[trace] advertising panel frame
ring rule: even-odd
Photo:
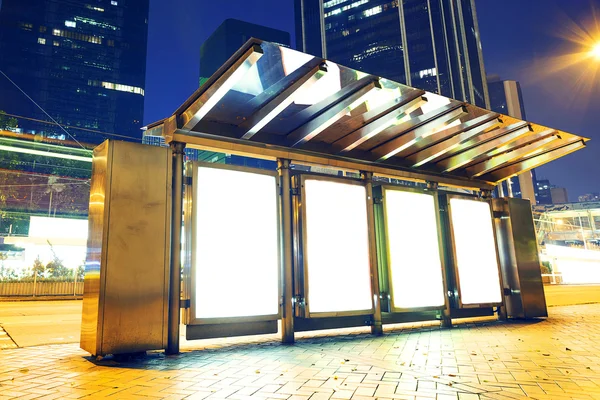
[[[296,194],[294,204],[294,243],[296,248],[295,267],[294,275],[295,279],[296,299],[295,303],[296,307],[296,317],[313,319],[314,318],[329,318],[361,316],[371,316],[375,313],[374,296],[371,280],[369,280],[371,303],[371,309],[358,310],[323,312],[311,312],[308,300],[310,290],[308,282],[308,265],[306,256],[308,243],[307,238],[307,218],[305,202],[306,198],[305,184],[306,180],[313,180],[355,185],[365,188],[365,216],[367,216],[368,210],[368,206],[366,186],[363,180],[359,178],[345,177],[340,177],[322,174],[308,173],[303,171],[294,174],[292,177],[292,185]],[[370,252],[370,247],[368,243],[368,221],[366,229],[367,240],[367,246]],[[369,256],[369,275],[371,275],[371,259]]]
[[[454,282],[454,290],[449,291],[455,299],[458,309],[467,309],[490,308],[503,306],[504,302],[503,287],[503,283],[496,232],[496,228],[493,215],[492,200],[482,198],[478,196],[451,192],[440,192],[445,198],[445,204],[447,212],[447,221],[448,227],[446,236],[448,253],[451,257],[452,270]],[[499,286],[499,302],[483,303],[470,303],[466,304],[462,302],[460,276],[458,266],[458,259],[456,249],[456,241],[452,216],[451,199],[460,199],[483,202],[489,205],[491,226],[494,243],[495,256]]]
[[[441,311],[449,309],[450,305],[448,297],[448,286],[446,273],[447,267],[447,263],[444,254],[444,238],[442,232],[442,221],[440,215],[440,211],[438,191],[429,189],[423,189],[390,184],[380,184],[381,191],[383,218],[383,231],[386,256],[386,262],[384,267],[386,270],[387,286],[389,293],[389,307],[390,313],[404,313],[434,311]],[[386,199],[386,190],[397,191],[429,195],[433,197],[436,226],[440,264],[440,272],[442,279],[442,284],[444,304],[437,306],[431,306],[408,308],[394,306],[394,291],[393,284],[389,234],[388,221],[388,211]]]
[[[227,324],[247,324],[248,329],[246,334],[243,326],[234,329],[237,333],[230,335],[226,333],[220,336],[231,336],[248,335],[262,333],[272,333],[277,332],[276,321],[282,318],[283,274],[281,226],[281,206],[280,201],[281,183],[277,171],[241,166],[194,161],[187,164],[186,171],[191,173],[188,190],[192,193],[185,199],[192,202],[184,209],[190,212],[190,217],[184,225],[187,229],[185,237],[188,244],[185,260],[189,260],[189,268],[184,267],[184,276],[187,283],[187,288],[189,295],[189,306],[186,310],[186,315],[185,323],[191,327],[196,326],[205,326]],[[274,195],[276,199],[277,241],[277,254],[278,312],[274,314],[246,316],[196,318],[196,272],[197,252],[196,248],[197,228],[195,221],[198,202],[198,171],[200,167],[263,175],[273,177],[275,181],[275,188]],[[266,330],[262,329],[273,324],[260,324],[265,322],[275,322],[275,331],[271,329]],[[228,287],[227,282],[223,282],[224,288]],[[218,337],[214,334],[209,337]],[[185,276],[186,270],[189,275]]]

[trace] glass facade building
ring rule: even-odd
[[[73,127],[66,129],[80,142],[98,143],[109,137],[124,139],[130,138],[140,140],[144,105],[149,0],[102,0],[86,1],[64,0],[1,0],[0,6],[0,66],[0,110],[19,117],[19,126],[26,131],[40,133],[45,136],[68,139],[66,133],[56,125],[42,124],[34,120],[49,121],[53,119],[61,125]],[[99,134],[92,131],[121,135],[115,136]]]
[[[310,54],[325,58],[349,67],[452,98],[469,102],[478,106],[489,108],[489,102],[474,0],[295,0],[296,33],[297,49]]]

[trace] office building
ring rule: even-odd
[[[489,102],[474,0],[295,0],[296,36],[296,48],[301,51],[321,57],[352,68],[452,98],[468,102],[489,109]]]
[[[80,142],[99,143],[108,137],[124,139],[128,138],[140,140],[144,104],[149,0],[95,0],[91,2],[80,2],[72,0],[1,0],[0,8],[0,69],[6,76],[0,74],[0,109],[19,117],[19,126],[25,130],[50,137],[69,139],[68,135],[56,125],[49,125],[30,120],[55,121],[62,125],[74,127],[66,129]],[[101,135],[92,131],[99,131],[122,136]]]
[[[287,32],[235,19],[226,19],[210,36],[200,47],[200,79],[199,84],[202,85],[222,65],[249,39],[253,37],[287,47],[290,47],[290,34]]]
[[[568,203],[568,196],[566,188],[554,187],[550,189],[552,201],[552,204],[561,204]]]
[[[487,78],[490,103],[490,110],[519,119],[526,119],[525,111],[522,93],[519,82],[511,80],[502,80],[496,75],[492,75]],[[536,197],[537,193],[536,188],[536,180],[535,171],[531,170],[516,177],[509,178],[503,185],[505,195],[509,195],[520,198],[528,198],[533,205],[537,204]]]

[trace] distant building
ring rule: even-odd
[[[342,65],[432,92],[487,108],[489,104],[478,25],[474,0],[360,0],[356,1],[334,0],[294,0],[296,25],[296,48],[303,52],[331,60]]]
[[[536,195],[537,197],[537,203],[541,205],[548,204],[552,204],[551,188],[554,187],[548,179],[538,179],[536,183],[537,189]]]
[[[60,124],[75,127],[68,131],[80,142],[99,143],[108,137],[84,130],[99,131],[120,135],[124,138],[140,139],[144,106],[149,0],[99,0],[84,2],[69,0],[1,0],[0,5],[0,68],[15,84],[0,74],[0,110],[19,116],[19,126],[28,132],[40,133],[46,136],[67,139],[67,135],[58,126],[39,123],[25,118],[50,121],[50,117]],[[23,90],[33,101],[27,98],[19,89]]]
[[[220,25],[200,47],[200,86],[237,51],[245,43],[252,37],[266,41],[272,42],[283,46],[290,47],[290,33],[279,30],[234,19],[227,19]]]
[[[595,192],[593,193],[589,193],[578,197],[579,202],[591,202],[600,201],[600,193]]]
[[[523,120],[526,120],[523,98],[519,82],[510,80],[501,80],[497,75],[492,75],[487,77],[490,102],[490,109],[495,112]],[[532,204],[537,204],[536,178],[535,171],[533,170],[519,175],[503,182],[504,194],[512,193],[513,197],[524,198],[529,198]],[[507,189],[510,184],[511,190]]]
[[[569,203],[568,199],[567,190],[564,188],[554,187],[550,189],[552,201],[553,204],[560,204]]]

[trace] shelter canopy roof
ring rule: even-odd
[[[170,117],[147,126],[147,135],[163,136],[167,142],[176,141],[224,151],[242,148],[248,153],[266,156],[272,155],[299,160],[330,160],[329,164],[396,172],[401,176],[426,176],[441,182],[462,182],[471,187],[486,187],[585,147],[586,138],[500,114],[465,103],[342,66],[336,63],[252,38],[240,49]]]

